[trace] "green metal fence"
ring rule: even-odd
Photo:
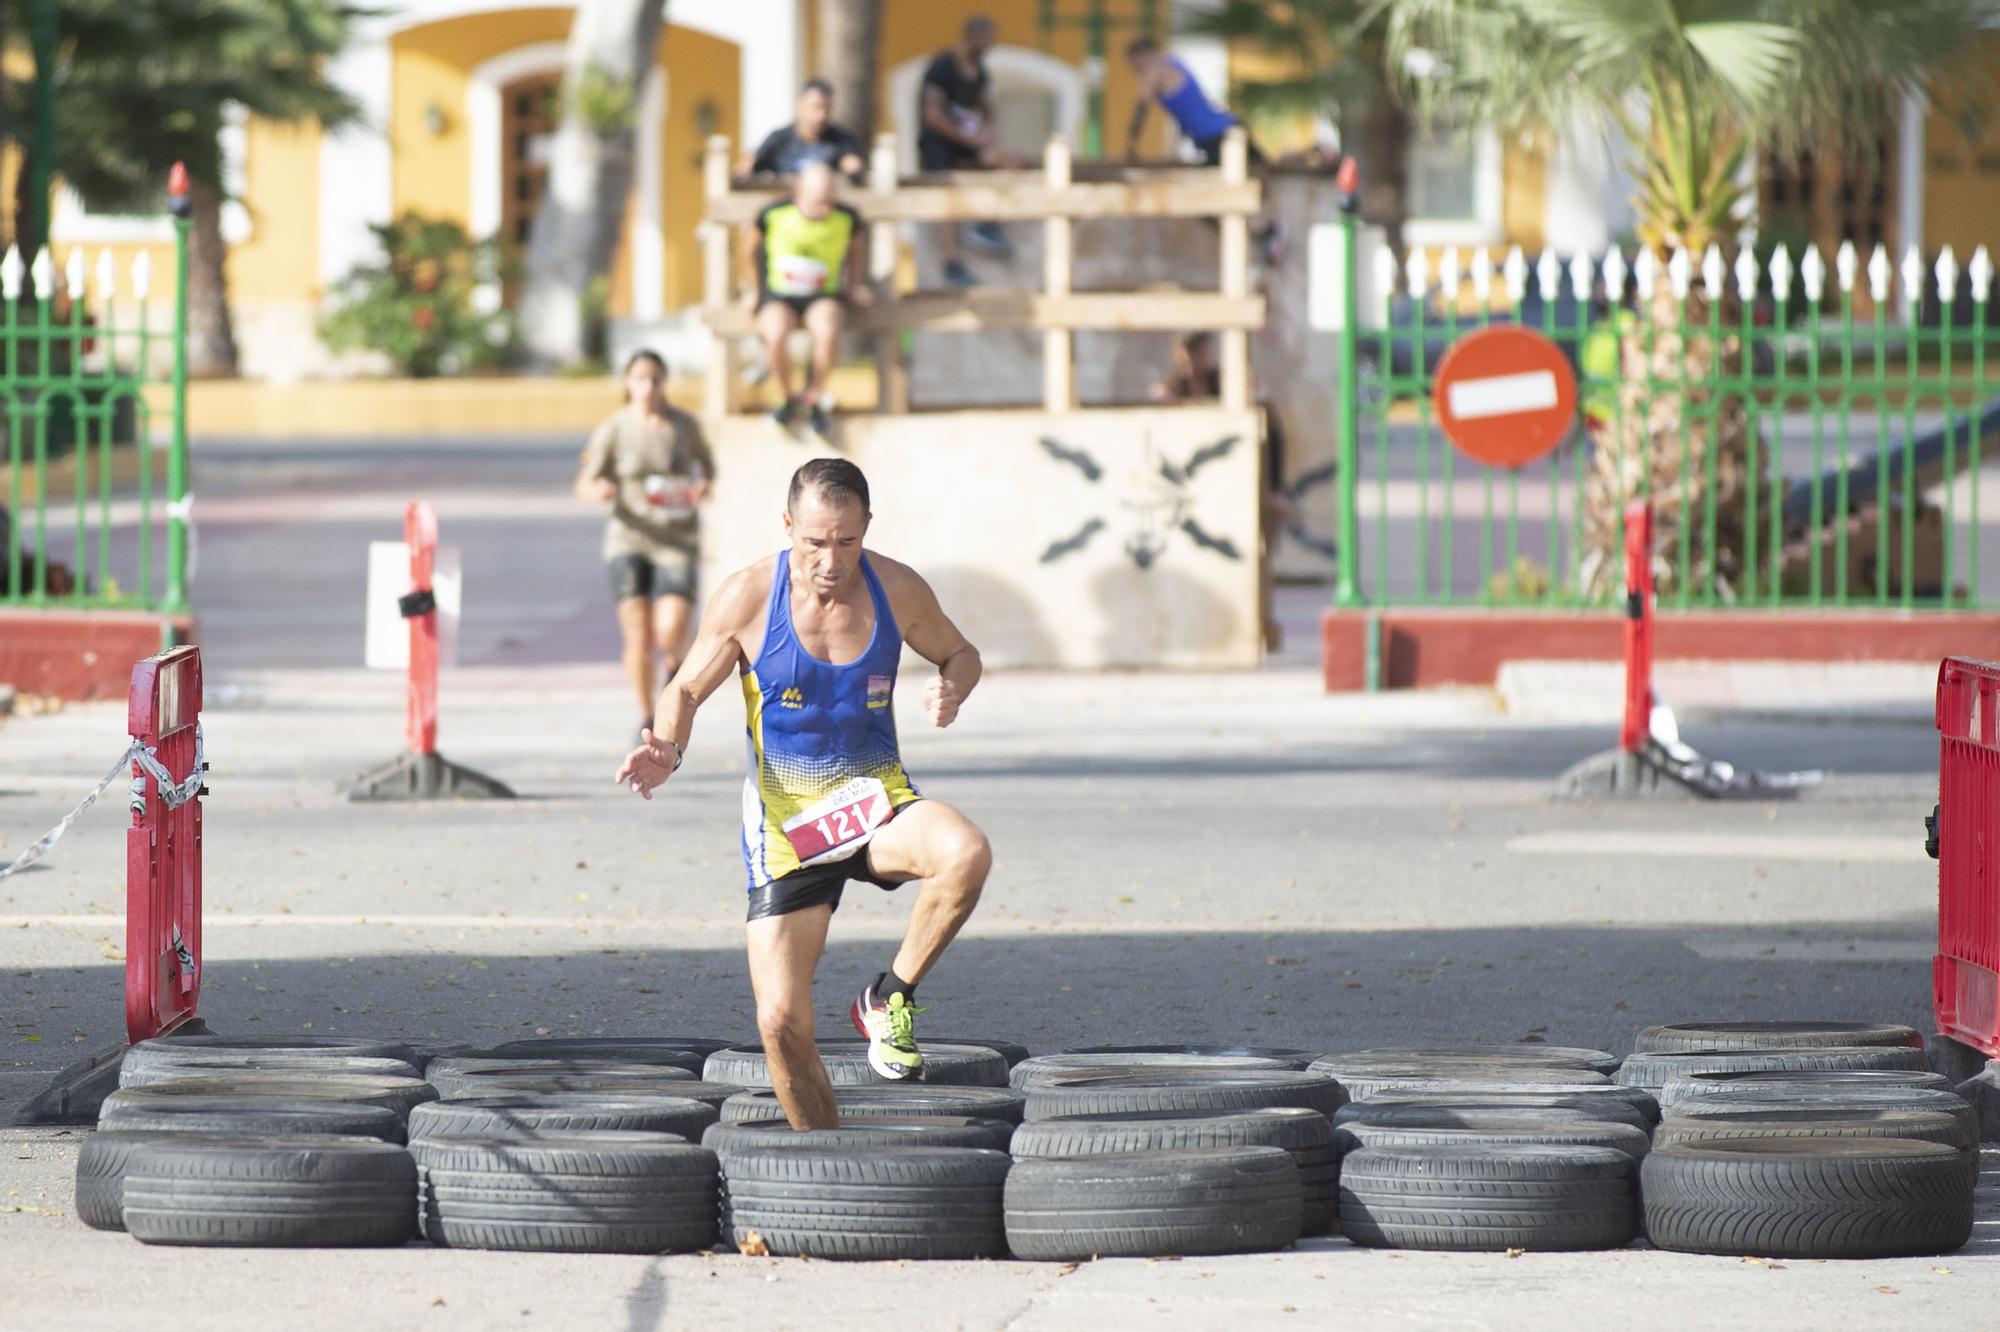
[[[1879,247],[1865,264],[1851,245],[1840,248],[1831,271],[1815,249],[1795,260],[1782,246],[1733,254],[1540,257],[1414,250],[1399,260],[1382,247],[1363,262],[1354,219],[1346,218],[1342,406],[1340,420],[1338,604],[1596,608],[1622,599],[1623,512],[1630,499],[1652,500],[1661,517],[1655,560],[1662,607],[1970,609],[1991,604],[2000,569],[2000,533],[1982,533],[2000,505],[1981,506],[1982,464],[2000,451],[2000,366],[1989,365],[1992,264],[1983,246],[1963,269],[1948,247],[1932,264],[1912,253],[1896,266]],[[1581,418],[1569,440],[1546,458],[1517,469],[1489,468],[1456,451],[1439,430],[1430,396],[1438,360],[1465,333],[1508,322],[1543,332],[1565,350],[1578,372]]]
[[[12,247],[0,261],[0,414],[5,430],[5,472],[1,482],[0,607],[100,608],[179,612],[188,608],[189,478],[185,423],[187,220],[177,217],[170,301],[158,301],[146,251],[122,266],[105,250],[91,264],[82,249],[70,247],[59,263],[46,248],[27,261]],[[147,390],[157,384],[170,388],[166,422],[157,421]]]

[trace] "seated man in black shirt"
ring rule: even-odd
[[[1020,156],[1000,144],[997,138],[990,79],[983,58],[997,41],[997,24],[989,17],[976,14],[965,21],[960,42],[935,56],[922,82],[918,147],[920,167],[926,172],[1019,168]],[[956,224],[945,224],[937,233],[945,280],[955,286],[969,286],[974,279],[959,258]],[[985,221],[969,228],[972,239],[983,248],[1004,255],[1010,248],[999,226]]]
[[[738,163],[738,175],[796,175],[804,163],[817,161],[858,182],[864,170],[865,150],[858,137],[846,128],[832,122],[833,87],[826,79],[815,78],[804,85],[796,103],[794,123],[770,132],[752,156]]]

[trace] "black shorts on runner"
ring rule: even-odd
[[[868,847],[864,846],[850,855],[837,860],[799,868],[762,887],[750,890],[746,920],[750,921],[783,915],[826,904],[837,911],[847,881],[854,880],[872,884],[886,891],[894,891],[902,882],[889,880],[875,874],[868,862]]]
[[[758,305],[759,310],[772,303],[787,305],[802,322],[811,306],[824,301],[832,301],[838,304],[845,304],[839,294],[829,293],[821,293],[808,296],[798,296],[784,295],[765,290],[761,293]]]
[[[677,596],[693,601],[696,590],[695,562],[692,556],[676,552],[671,559],[656,560],[641,554],[619,555],[609,559],[606,566],[614,600],[621,601],[639,597],[650,598]]]
[[[980,169],[980,150],[945,139],[941,136],[924,135],[919,138],[919,169],[924,172],[946,172]]]
[[[1194,146],[1199,154],[1202,164],[1208,166],[1220,166],[1221,152],[1224,136],[1219,135],[1209,139],[1195,141]],[[1252,165],[1266,164],[1267,159],[1254,140],[1247,141],[1247,162]]]

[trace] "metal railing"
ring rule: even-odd
[[[170,323],[155,298],[151,260],[143,248],[122,272],[107,249],[89,264],[81,247],[70,247],[59,265],[48,248],[26,259],[12,246],[0,260],[0,423],[4,423],[4,474],[0,482],[0,607],[117,609],[180,612],[188,607],[189,477],[185,422],[187,218],[176,216]],[[166,449],[156,448],[153,386],[168,386]]]
[[[1982,533],[2000,506],[1981,507],[1981,466],[2000,449],[2000,369],[1989,366],[1988,300],[1995,270],[1983,246],[1963,270],[1949,248],[1931,265],[1912,251],[1899,266],[1879,247],[1866,262],[1847,244],[1829,268],[1816,249],[1691,253],[1571,256],[1412,251],[1400,261],[1379,245],[1369,263],[1358,262],[1357,221],[1343,218],[1347,315],[1342,333],[1337,604],[1609,608],[1620,599],[1624,514],[1631,500],[1652,500],[1662,512],[1654,559],[1662,608],[1871,608],[1959,610],[1995,604],[1982,590],[1981,561],[2000,561],[2000,533]],[[1455,450],[1439,430],[1431,392],[1439,360],[1463,334],[1508,322],[1544,333],[1577,368],[1582,421],[1554,453],[1518,469],[1487,468]]]

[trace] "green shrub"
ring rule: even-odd
[[[382,261],[357,265],[329,291],[329,305],[319,321],[322,339],[335,351],[364,350],[383,353],[404,373],[419,378],[472,373],[499,367],[511,359],[515,345],[512,314],[504,309],[484,311],[476,307],[475,292],[483,286],[496,293],[508,275],[500,247],[494,240],[474,241],[459,224],[407,212],[390,224],[371,226],[383,255]]]

